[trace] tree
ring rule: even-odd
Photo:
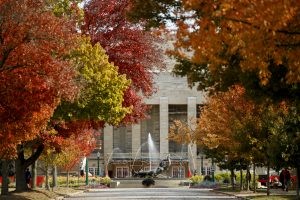
[[[70,25],[65,19],[55,17],[52,12],[46,9],[43,2],[31,0],[17,1],[6,1],[1,1],[0,7],[1,11],[1,34],[0,38],[1,46],[0,50],[1,102],[0,104],[1,132],[0,136],[3,143],[0,150],[2,158],[18,157],[16,164],[17,190],[23,190],[27,188],[25,181],[24,172],[29,165],[38,158],[43,149],[43,144],[35,148],[35,153],[31,156],[27,158],[24,154],[24,148],[38,137],[42,133],[46,130],[47,124],[55,109],[62,99],[71,100],[76,96],[78,89],[74,80],[75,74],[75,70],[68,61],[64,59],[65,55],[73,48],[76,35]]]
[[[130,83],[130,81],[126,79],[125,75],[118,75],[118,68],[109,62],[104,50],[99,44],[92,45],[88,37],[82,37],[79,42],[79,46],[71,52],[70,57],[79,73],[77,79],[81,86],[80,94],[76,100],[72,103],[64,101],[57,108],[52,118],[54,120],[64,120],[68,121],[73,120],[83,120],[100,121],[112,124],[119,124],[126,114],[130,113],[132,109],[123,105],[122,104],[124,98],[124,94]]]
[[[50,167],[58,166],[68,171],[67,172],[75,166],[82,157],[89,155],[95,146],[95,138],[96,134],[94,129],[91,128],[90,124],[86,121],[73,121],[61,125],[59,129],[51,135],[47,135],[44,139],[48,141],[43,152],[40,158],[41,162],[43,165],[43,169],[46,175],[46,188],[50,190],[49,183],[49,175],[48,171]]]
[[[16,191],[27,189],[24,178],[24,170],[38,158],[48,143],[54,143],[58,148],[62,140],[70,137],[72,133],[61,132],[61,123],[56,123],[57,120],[74,120],[83,119],[88,121],[89,126],[104,125],[103,121],[114,124],[119,122],[125,114],[130,112],[130,108],[122,105],[124,91],[129,83],[124,76],[119,76],[116,67],[108,63],[105,53],[98,45],[91,46],[88,39],[78,40],[74,24],[68,17],[61,16],[56,18],[51,9],[42,2],[25,0],[20,2],[2,1],[0,7],[5,12],[1,12],[1,52],[0,56],[1,96],[0,110],[1,124],[1,140],[6,142],[1,145],[1,158],[8,158],[17,156],[16,165]],[[76,106],[82,110],[82,116],[73,110]],[[26,149],[33,149],[32,155],[26,155]],[[79,89],[84,89],[79,97],[77,95]],[[71,99],[75,102],[67,104]],[[84,85],[78,88],[78,83]],[[48,122],[52,116],[52,122]],[[64,112],[60,111],[63,106]],[[15,16],[16,11],[19,15]],[[56,109],[59,104],[60,108]]]
[[[140,119],[145,118],[145,111],[147,107],[142,101],[142,98],[139,94],[140,91],[146,97],[153,93],[153,79],[153,70],[162,66],[161,55],[155,39],[155,35],[143,31],[140,25],[137,25],[129,22],[126,18],[126,12],[129,7],[129,0],[113,1],[104,0],[106,1],[93,0],[87,2],[84,6],[84,14],[85,12],[84,24],[81,29],[83,33],[90,36],[93,44],[99,42],[109,56],[109,61],[114,63],[118,68],[118,72],[125,75],[129,79],[131,80],[131,85],[124,94],[124,100],[123,105],[127,107],[131,106],[133,109],[131,114],[127,114],[123,121],[124,123],[131,122],[135,122]]]
[[[126,108],[122,106],[123,96],[123,91],[126,89],[129,82],[124,76],[119,76],[117,72],[117,68],[113,65],[109,63],[104,51],[99,45],[92,46],[88,38],[83,38],[78,40],[79,44],[64,58],[72,60],[73,66],[78,72],[76,79],[81,86],[79,95],[77,97],[73,102],[63,101],[58,106],[52,116],[51,121],[47,127],[47,131],[42,132],[36,139],[23,145],[22,147],[43,149],[48,146],[55,147],[50,149],[46,148],[46,152],[55,152],[60,153],[65,140],[75,139],[79,137],[77,134],[87,133],[83,130],[88,130],[93,128],[97,129],[104,126],[104,122],[116,124],[122,120],[126,113],[130,112],[130,108]],[[48,160],[47,163],[56,163],[56,156],[48,156]],[[38,154],[30,161],[25,164],[29,165],[38,158]],[[18,157],[24,156],[24,150],[19,150]],[[34,156],[32,156],[25,160],[19,162],[20,166]],[[87,148],[87,146],[79,146],[83,149],[91,151],[91,148]],[[17,172],[23,171],[17,167]],[[22,179],[17,179],[18,184]],[[93,140],[92,136],[88,139]],[[83,131],[75,131],[78,129]],[[77,126],[77,129],[73,128]]]
[[[197,121],[196,128],[194,131],[178,122],[175,123],[175,126],[171,126],[170,138],[180,143],[187,142],[194,142],[203,150],[207,157],[211,157],[220,164],[224,168],[230,169],[232,173],[234,170],[246,166],[252,161],[251,157],[255,156],[249,149],[253,148],[251,141],[253,135],[251,128],[255,124],[256,126],[256,117],[253,116],[255,109],[255,104],[246,98],[244,88],[240,86],[236,86],[225,92],[220,92],[208,98],[207,103],[202,109],[200,117]],[[225,161],[225,156],[228,159]]]
[[[299,40],[300,38],[298,30],[300,24],[298,20],[299,14],[299,1],[293,1],[284,2],[277,0],[269,2],[265,1],[229,1],[225,0],[210,2],[202,0],[187,0],[180,3],[176,2],[165,1],[161,2],[159,6],[153,6],[158,3],[154,0],[148,10],[139,10],[140,6],[149,4],[149,1],[145,1],[133,0],[133,6],[134,18],[141,18],[158,21],[163,18],[165,10],[159,9],[163,7],[168,7],[170,11],[177,8],[179,14],[174,19],[178,22],[177,43],[178,47],[189,48],[194,50],[192,60],[196,63],[210,63],[210,69],[213,70],[216,66],[228,64],[228,58],[222,56],[221,52],[231,55],[237,53],[241,55],[241,68],[245,70],[252,70],[256,69],[260,72],[259,76],[263,84],[267,84],[266,83],[271,74],[267,67],[272,58],[277,65],[287,64],[288,72],[285,80],[288,83],[296,83],[300,80],[295,74],[299,73],[297,57],[299,53]],[[151,16],[146,13],[156,13]]]
[[[299,113],[299,61],[298,57],[300,50],[299,15],[300,1],[261,1],[257,0],[251,1],[230,1],[226,0],[216,1],[193,0],[175,1],[164,1],[160,3],[156,1],[148,1],[134,0],[130,15],[134,20],[145,19],[149,21],[149,26],[164,23],[168,16],[160,12],[165,12],[163,8],[167,8],[169,12],[176,11],[171,20],[175,21],[178,29],[174,30],[176,34],[175,50],[171,53],[181,62],[175,68],[175,73],[182,76],[187,75],[190,85],[198,84],[199,89],[205,90],[215,93],[219,91],[227,91],[231,85],[240,84],[246,89],[247,94],[257,101],[266,103],[266,111],[270,112],[265,117],[276,121],[285,118],[280,116],[274,117],[272,106],[284,101],[292,108],[292,113]],[[290,132],[288,138],[296,133],[299,128],[292,122],[294,133]],[[266,138],[272,131],[266,122],[265,127],[267,131]],[[289,130],[290,125],[287,119],[283,129]],[[149,9],[138,9],[142,6],[150,4]],[[278,128],[276,132],[285,135]],[[298,120],[292,117],[294,122]],[[283,149],[289,148],[286,145]]]
[[[2,158],[16,155],[16,146],[22,142],[32,140],[46,125],[48,120],[52,115],[54,110],[62,98],[68,99],[72,99],[78,91],[73,80],[75,73],[73,68],[62,58],[72,46],[74,35],[70,30],[66,21],[55,17],[51,13],[44,10],[42,4],[34,1],[2,1],[0,5],[2,10],[1,15],[1,34],[0,38],[1,46],[0,52],[1,100],[0,106],[1,130],[0,138],[3,143],[1,146],[1,156]],[[18,15],[14,15],[17,11]]]

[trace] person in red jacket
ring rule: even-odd
[[[280,174],[280,181],[282,184],[282,189],[286,191],[288,191],[288,188],[290,184],[291,177],[290,173],[287,168],[286,168],[282,170]]]

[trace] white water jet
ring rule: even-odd
[[[152,168],[152,162],[159,159],[159,155],[158,150],[157,150],[154,142],[152,138],[150,132],[148,135],[148,146],[149,150],[148,148],[149,152],[149,169],[151,172]]]
[[[118,148],[114,148],[110,154],[108,154],[107,164],[108,162],[109,164],[109,160],[110,161],[112,157],[115,152],[119,152],[120,156],[122,152],[120,148],[116,147]]]

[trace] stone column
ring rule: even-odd
[[[167,139],[168,136],[169,126],[168,101],[168,97],[160,97],[160,103],[159,107],[160,111],[160,158],[162,159],[166,157],[166,156],[169,152],[169,143]]]
[[[194,130],[196,126],[196,118],[197,110],[196,97],[187,97],[187,107],[188,114],[187,112],[188,118],[188,125]],[[190,169],[193,174],[193,171],[199,169],[199,166],[197,166],[197,148],[196,144],[192,143],[190,143],[188,147],[189,159],[190,165]]]
[[[113,153],[113,126],[105,126],[103,133],[104,134],[103,137],[104,143],[103,141],[104,149],[103,148],[104,163],[105,175],[108,175],[107,166],[108,159],[111,153]]]
[[[141,152],[140,147],[141,149],[141,124],[139,123],[140,124],[136,124],[132,125],[132,159],[139,158],[140,158]]]

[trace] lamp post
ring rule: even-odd
[[[86,186],[90,185],[89,184],[89,176],[88,178],[89,172],[88,161],[88,157],[86,157],[86,167],[85,165],[86,169],[85,168],[86,172]]]
[[[96,175],[100,176],[100,152],[97,152],[97,166],[98,174]]]

